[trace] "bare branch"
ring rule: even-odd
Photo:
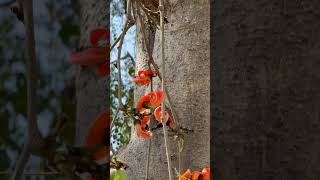
[[[38,128],[36,114],[36,84],[38,79],[37,74],[36,66],[35,43],[34,33],[33,18],[33,4],[32,0],[24,0],[22,5],[25,19],[24,20],[26,31],[26,50],[27,72],[27,105],[28,133],[28,137],[18,161],[17,161],[15,169],[13,174],[11,178],[12,180],[16,180],[20,179],[26,164],[30,156],[30,153],[36,150],[43,143],[43,139],[40,132]]]
[[[30,154],[29,150],[28,145],[25,145],[23,149],[21,154],[20,155],[19,160],[17,161],[15,169],[12,175],[11,180],[19,180],[21,177],[23,173],[25,167],[31,154]]]
[[[111,126],[113,124],[116,119],[118,115],[120,110],[122,110],[123,107],[122,102],[122,85],[121,70],[121,66],[120,62],[121,58],[121,52],[124,39],[126,33],[134,24],[133,19],[131,15],[131,0],[128,0],[127,6],[127,10],[126,19],[124,25],[123,30],[120,37],[118,49],[117,63],[118,75],[118,105],[117,112],[113,118]],[[112,129],[112,126],[111,127]]]

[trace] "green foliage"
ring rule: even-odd
[[[112,138],[111,136],[112,148],[115,150],[119,149],[122,145],[129,143],[130,139],[131,131],[132,125],[133,127],[132,119],[124,114],[123,112],[119,112],[119,114],[115,122],[111,132]],[[134,71],[131,73],[126,73],[133,70],[134,70],[134,65],[131,60],[130,62],[130,58],[129,55],[126,59],[122,59],[123,65],[122,64],[123,71],[122,73],[124,78],[123,79],[122,101],[125,107],[133,107],[133,86],[131,82],[130,83],[132,75],[134,75]],[[117,74],[118,72],[115,66],[111,66],[111,74],[110,93],[110,97],[111,103],[110,101],[112,113],[113,111],[114,113],[117,109],[119,100],[118,99],[118,87]],[[113,117],[113,113],[111,117]]]

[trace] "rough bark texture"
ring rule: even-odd
[[[78,145],[84,144],[84,139],[86,136],[88,129],[93,121],[98,115],[99,113],[108,108],[109,96],[107,91],[109,86],[109,78],[97,75],[95,67],[90,68],[86,67],[77,67],[76,81],[77,107],[77,116],[76,141]],[[81,37],[80,46],[84,47],[88,47],[89,43],[89,39],[88,39],[90,31],[96,28],[101,27],[109,27],[109,0],[80,0],[81,12]]]
[[[185,146],[182,155],[182,170],[189,168],[193,170],[200,170],[204,167],[209,166],[209,154],[210,150],[209,139],[210,110],[209,97],[209,74],[210,70],[209,55],[209,0],[171,0],[166,2],[165,9],[169,23],[165,25],[165,39],[166,73],[165,77],[168,90],[172,98],[173,106],[177,112],[178,118],[181,124],[186,127],[192,128],[195,132],[185,135]],[[131,180],[139,180],[144,178],[147,153],[147,141],[138,138],[133,134],[130,143],[119,153],[118,157],[128,163],[129,167],[127,172]],[[158,180],[168,179],[168,175],[163,135],[162,129],[158,129],[153,132],[150,165],[150,174],[149,179]],[[138,23],[136,47],[137,51],[136,60],[137,69],[146,68],[146,49],[143,47],[142,34],[139,30],[140,26]],[[177,142],[173,140],[173,134],[169,132],[170,146],[170,152],[172,156],[172,162],[174,167],[178,168]],[[153,57],[160,66],[160,31],[156,32]],[[136,101],[141,95],[145,93],[146,88],[139,88],[134,92]],[[155,88],[159,86],[159,81],[155,84]]]
[[[225,0],[223,1],[215,1],[213,7],[213,34],[214,40],[213,57],[213,106],[212,110],[214,122],[212,139],[213,147],[212,157],[215,170],[215,178],[221,180],[273,180],[302,180],[314,180],[320,178],[320,133],[319,113],[320,107],[320,78],[319,74],[320,64],[319,58],[320,54],[320,36],[318,32],[320,26],[319,17],[320,2],[315,0],[306,1],[250,0]]]

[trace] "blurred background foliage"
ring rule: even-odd
[[[125,106],[130,107],[134,107],[133,90],[133,83],[130,81],[135,74],[135,37],[136,29],[134,25],[126,34],[122,48],[121,63],[122,86],[122,102]],[[117,152],[122,146],[129,143],[132,129],[133,125],[133,121],[128,117],[126,116],[120,111],[115,122],[111,132],[112,154]],[[110,29],[112,37],[111,44],[114,42],[121,33],[122,29],[125,19],[125,10],[126,4],[125,0],[112,0],[110,9],[111,15],[111,25]],[[111,53],[110,58],[111,56],[110,70],[111,68],[110,81],[110,87],[111,121],[117,109],[119,100],[118,97],[118,81],[117,76],[118,70],[116,67],[117,49],[117,45]]]
[[[58,137],[60,141],[69,144],[74,144],[76,109],[74,79],[74,70],[67,60],[69,52],[77,47],[80,33],[79,20],[80,20],[78,0],[34,0],[34,16],[37,60],[40,77],[37,95],[38,101],[38,123],[41,130],[44,135],[48,133],[53,121],[63,114],[68,117],[68,121],[62,134]],[[26,101],[27,97],[25,76],[26,72],[26,68],[24,58],[24,26],[8,8],[0,8],[0,83],[0,126],[0,179],[5,180],[9,178],[5,172],[13,168],[17,157],[25,140],[26,126]],[[122,66],[123,86],[123,103],[131,107],[133,106],[133,85],[130,79],[134,76],[135,38],[135,26],[126,35],[121,62]],[[132,121],[120,113],[112,129],[111,140],[113,153],[125,144],[129,143],[132,126]],[[110,21],[111,43],[119,36],[124,21],[125,5],[125,0],[112,0],[110,5],[111,11]],[[111,53],[110,95],[111,111],[111,119],[118,105],[117,92],[117,71],[115,62],[117,51],[117,46]],[[39,172],[50,171],[45,162],[36,157],[32,157],[27,166],[26,171],[33,172]],[[67,178],[60,176],[25,176],[25,180],[62,180]],[[1,4],[7,0],[0,0]]]

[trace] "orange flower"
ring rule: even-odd
[[[137,136],[147,140],[151,138],[152,137],[152,133],[145,128],[147,128],[147,124],[150,120],[150,116],[144,116],[143,118],[139,120],[139,121],[135,126],[135,132]]]
[[[136,107],[139,111],[142,108],[150,108],[159,106],[162,102],[164,97],[163,91],[161,89],[157,89],[153,92],[150,92],[146,95],[141,97],[137,103]]]
[[[99,28],[92,31],[91,30],[90,37],[90,42],[92,47],[91,47],[79,52],[72,52],[70,55],[69,59],[71,63],[86,66],[93,65],[97,67],[98,74],[101,75],[109,75],[109,63],[108,65],[109,58],[110,46],[108,42],[106,46],[107,47],[98,47],[99,40],[100,41],[104,39],[108,41],[109,41],[110,37],[108,29],[104,28]]]
[[[193,172],[192,175],[191,180],[199,180],[200,177],[202,177],[202,173],[197,171]]]
[[[151,77],[155,77],[156,75],[155,71],[153,70],[148,69],[144,70],[139,70],[136,77],[134,79],[133,77],[133,82],[135,82],[141,85],[141,86],[149,84],[151,80]]]
[[[152,133],[144,128],[143,127],[140,123],[137,123],[135,127],[135,132],[137,136],[147,140],[151,139],[152,135]]]
[[[203,180],[210,180],[210,168],[205,168],[202,170]]]
[[[100,113],[97,118],[93,123],[88,132],[86,139],[86,145],[89,147],[94,147],[97,145],[102,144],[105,140],[106,139],[103,139],[107,137],[106,133],[108,132],[109,126],[109,112],[107,111],[103,111],[105,112]],[[94,157],[95,160],[97,161],[104,158],[109,155],[109,148],[106,144],[106,146],[104,146],[99,150],[96,153]]]
[[[204,168],[201,173],[197,171],[190,173],[192,172],[188,169],[183,175],[181,175],[179,180],[191,180],[189,179],[194,180],[210,180],[210,168]]]
[[[184,174],[179,177],[179,180],[189,180],[191,178],[192,174],[190,170],[188,169]]]
[[[157,121],[158,120],[160,123],[162,119],[162,110],[161,106],[159,106],[155,109],[154,114],[154,115]],[[175,125],[173,121],[168,112],[165,112],[166,116],[165,119],[165,123],[166,125],[169,121],[169,125],[173,130],[175,127]]]
[[[140,123],[143,127],[144,129],[146,125],[150,120],[150,116],[144,116],[140,121]]]

